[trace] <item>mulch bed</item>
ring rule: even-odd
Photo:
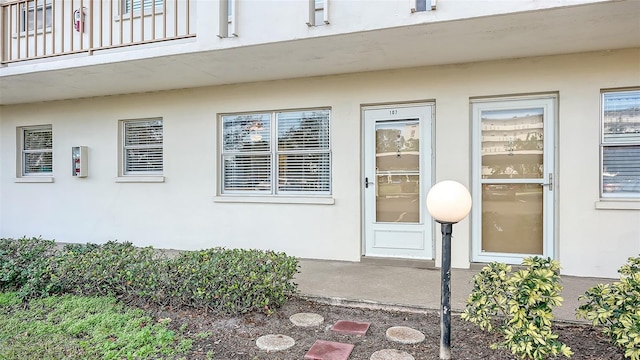
[[[191,352],[182,356],[188,360],[207,359],[225,360],[246,359],[301,360],[317,339],[356,345],[348,360],[368,360],[375,351],[388,348],[404,351],[419,359],[439,359],[440,324],[438,311],[415,313],[396,311],[376,310],[326,305],[294,297],[275,313],[269,316],[262,314],[252,313],[237,317],[223,316],[185,310],[156,309],[152,310],[157,318],[172,318],[170,326],[175,329],[185,329],[194,342]],[[570,358],[575,360],[596,359],[616,360],[623,359],[623,352],[608,341],[598,329],[588,325],[559,323],[554,327],[561,341],[571,347],[575,354]],[[453,359],[518,359],[505,350],[492,350],[488,345],[499,340],[497,336],[483,332],[475,325],[461,320],[457,314],[452,314],[451,349]],[[389,341],[385,337],[386,330],[393,326],[407,326],[425,333],[426,341],[415,345],[405,345]],[[282,334],[292,337],[297,344],[285,351],[269,353],[258,348],[255,343],[257,338],[269,334]],[[330,328],[337,320],[348,320],[372,323],[365,336],[347,335],[335,333]],[[288,318],[292,315],[301,311],[321,314],[326,319],[321,326],[304,328],[294,326]],[[211,335],[203,336],[207,331]]]

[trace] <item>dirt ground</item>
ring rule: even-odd
[[[191,352],[184,357],[189,360],[206,359],[227,360],[238,359],[301,360],[316,340],[336,341],[355,345],[349,360],[368,360],[375,351],[389,348],[407,352],[417,359],[439,359],[440,326],[438,312],[416,313],[367,309],[325,305],[297,298],[293,298],[271,316],[260,314],[249,314],[239,317],[208,315],[185,310],[175,311],[164,309],[155,309],[157,318],[172,318],[171,325],[174,329],[185,329],[195,342]],[[482,331],[475,325],[461,320],[457,313],[452,315],[451,336],[452,359],[517,359],[507,351],[490,349],[489,344],[500,339]],[[560,339],[576,353],[570,358],[576,360],[594,359],[613,360],[623,359],[622,351],[615,347],[601,334],[600,330],[587,325],[575,324],[557,324],[556,329]],[[386,340],[385,331],[391,326],[407,326],[425,333],[426,341],[415,345],[404,345]],[[280,334],[292,337],[296,344],[288,350],[268,353],[256,347],[256,338],[269,334]],[[338,319],[372,323],[365,336],[346,335],[333,332],[330,328]],[[301,312],[320,313],[325,319],[324,323],[315,327],[295,327],[288,318],[292,315]]]

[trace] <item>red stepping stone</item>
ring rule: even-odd
[[[304,357],[304,359],[311,360],[347,360],[355,345],[320,340],[316,340],[316,341]]]
[[[365,335],[367,331],[371,324],[367,322],[359,322],[351,321],[339,320],[332,326],[331,330],[342,334],[346,334]]]

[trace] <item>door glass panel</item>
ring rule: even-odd
[[[420,221],[419,180],[419,175],[378,175],[377,180],[378,190],[376,196],[376,222],[394,222],[417,223]]]
[[[419,174],[420,168],[420,134],[418,120],[405,120],[399,121],[377,122],[376,124],[376,222],[389,222],[420,223],[420,178]]]
[[[514,184],[482,184],[482,251],[502,253],[538,254],[543,254],[543,188],[539,183],[529,184]]]
[[[535,180],[544,178],[544,165],[543,160],[544,138],[543,108],[523,108],[512,110],[499,110],[483,111],[481,123],[482,183],[482,251],[501,253],[543,254],[543,188],[539,183],[504,183],[502,179],[528,179]]]
[[[481,117],[481,143],[482,165],[482,179],[536,178],[543,178],[543,152],[544,148],[543,135],[543,108],[532,108],[528,109],[483,111]]]

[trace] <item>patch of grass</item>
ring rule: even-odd
[[[6,293],[0,293],[0,307],[8,307],[16,305],[22,302],[19,296],[14,292],[8,292]]]
[[[82,358],[117,359],[141,359],[166,357],[178,355],[191,349],[192,340],[186,339],[169,330],[166,323],[155,322],[141,310],[127,308],[117,303],[114,297],[54,296],[30,301],[25,305],[20,303],[18,295],[14,293],[0,293],[0,359],[59,359]]]

